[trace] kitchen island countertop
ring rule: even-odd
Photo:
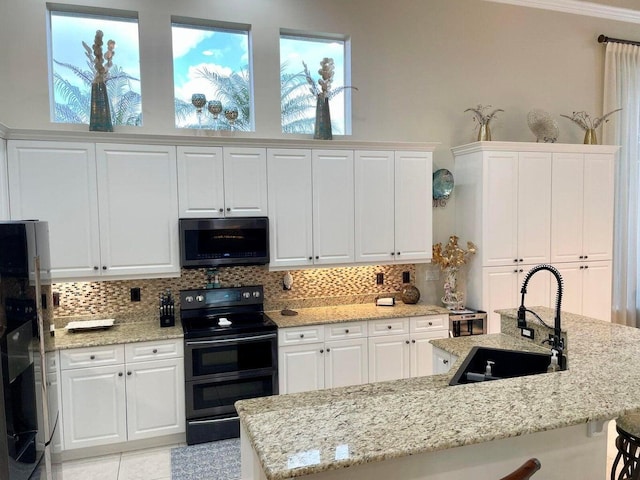
[[[447,384],[455,372],[456,365],[448,374],[241,401],[236,404],[244,431],[267,480],[279,480],[454,448],[612,419],[640,408],[640,330],[575,315],[563,313],[563,330],[567,330],[571,347],[568,371],[451,387]],[[473,346],[540,350],[539,346],[506,334],[493,334],[461,338],[435,340],[431,342],[462,359]],[[516,313],[516,309],[501,311],[503,322],[515,323]],[[553,319],[553,309],[535,309],[543,318]],[[346,448],[347,455],[337,457],[340,448]],[[309,459],[308,452],[316,452]]]

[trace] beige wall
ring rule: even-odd
[[[87,5],[139,11],[144,122],[143,128],[121,127],[118,132],[190,135],[173,127],[170,27],[170,15],[251,23],[254,49],[256,137],[280,137],[279,124],[278,34],[280,27],[349,34],[352,41],[352,84],[360,88],[353,96],[353,139],[370,140],[433,141],[441,143],[434,155],[436,168],[454,168],[450,147],[475,140],[474,123],[465,109],[481,102],[505,109],[493,126],[494,140],[533,141],[525,116],[534,107],[552,112],[560,126],[560,142],[581,142],[582,131],[558,114],[581,110],[601,114],[602,92],[603,46],[595,42],[599,33],[622,38],[637,37],[638,25],[479,0],[217,0],[113,0],[109,1],[86,0]],[[62,126],[49,123],[45,0],[1,0],[0,5],[0,113],[0,121],[12,128],[86,130],[86,126]],[[447,207],[435,209],[435,241],[446,241],[453,228],[454,197]],[[602,2],[623,6],[623,0]],[[58,3],[84,3],[76,0],[62,0]]]

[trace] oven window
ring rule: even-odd
[[[274,356],[273,339],[256,341],[232,343],[224,343],[208,346],[192,347],[192,371],[194,377],[206,375],[240,372],[266,368],[273,368],[276,362]]]
[[[229,407],[231,411],[235,410],[233,406],[236,401],[251,398],[273,395],[273,375],[220,381],[202,382],[192,384],[193,405],[194,413],[204,410],[213,409],[219,409],[225,407]]]

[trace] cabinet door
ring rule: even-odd
[[[322,343],[297,345],[279,347],[279,394],[293,393],[323,389],[325,385],[324,380],[324,347]]]
[[[518,152],[486,152],[484,157],[483,180],[484,196],[482,229],[485,248],[480,250],[482,257],[482,265],[486,267],[495,266],[514,265],[518,257],[517,247],[518,203]]]
[[[48,221],[51,259],[51,276],[55,279],[71,279],[99,275],[100,257],[100,240],[96,175],[95,145],[87,143],[8,141],[8,172],[10,191],[11,217],[14,221],[31,217]]]
[[[358,385],[367,383],[369,379],[368,365],[367,342],[367,338],[359,338],[357,339],[342,340],[327,342],[325,346],[325,388],[330,388],[354,385]]]
[[[582,305],[583,293],[583,275],[584,263],[572,262],[574,263],[563,263],[555,265],[563,279],[563,294],[561,306],[561,310],[567,312],[582,315],[583,313]],[[552,305],[555,306],[556,297],[554,288],[551,297]]]
[[[394,192],[394,152],[379,152],[355,151],[355,262],[386,262],[394,260],[395,254],[394,211],[395,207]]]
[[[433,346],[430,342],[432,339],[448,337],[448,330],[442,330],[433,332],[417,333],[411,334],[411,342],[410,349],[411,353],[410,368],[411,377],[425,376],[434,374],[433,351]]]
[[[395,152],[395,242],[396,262],[408,263],[415,261],[426,261],[432,258],[432,175],[432,154],[428,152],[403,152]]]
[[[612,265],[610,261],[601,261],[599,262],[588,262],[584,264],[583,274],[582,305],[582,315],[606,321],[611,321],[612,301]]]
[[[449,372],[453,363],[451,356],[448,352],[434,346],[432,350],[433,354],[433,374],[444,374]]]
[[[177,433],[185,432],[185,402],[184,379],[184,363],[182,358],[161,360],[128,364],[126,385],[127,393],[127,428],[129,441]]]
[[[102,267],[103,275],[112,276],[132,274],[179,274],[177,175],[175,147],[131,145],[97,144],[98,182]]]
[[[517,252],[518,262],[522,264],[536,264],[549,263],[551,239],[549,217],[551,209],[551,153],[521,152],[519,156],[518,165],[518,203]]]
[[[224,178],[225,216],[267,216],[267,181],[266,150],[261,148],[224,147]]]
[[[593,261],[598,260],[612,260],[614,201],[614,180],[613,157],[608,154],[584,154],[584,215],[582,251],[585,260]]]
[[[102,445],[126,441],[126,410],[124,365],[109,366],[61,371],[62,401],[64,429],[64,446],[65,450]]]
[[[403,335],[395,335],[372,337],[368,338],[369,371],[369,382],[375,382],[405,378],[409,378],[410,374],[410,361],[409,334]]]
[[[552,198],[551,221],[551,263],[579,261],[582,257],[583,222],[584,160],[583,154],[564,153],[553,155],[552,164]]]
[[[312,154],[313,188],[313,230],[314,264],[333,264],[352,263],[354,259],[354,187],[353,152],[345,150],[314,150]]]
[[[177,150],[179,213],[180,218],[195,217],[219,217],[224,216],[223,156],[221,147],[204,147],[178,146]]]
[[[302,149],[270,149],[267,153],[269,219],[270,223],[270,266],[277,267],[308,265],[313,263],[312,183],[311,160],[311,151]]]
[[[501,329],[500,320],[500,315],[494,312],[498,309],[504,309],[518,307],[519,297],[518,273],[519,269],[514,266],[509,267],[492,267],[483,269],[483,300],[482,304],[487,313],[487,334],[500,333]]]

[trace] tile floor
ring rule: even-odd
[[[57,468],[57,480],[171,480],[170,452],[172,448],[183,445],[174,445],[170,446],[150,449],[65,462]],[[616,453],[614,442],[616,436],[615,427],[615,422],[611,421],[609,425],[608,433],[607,472],[609,472]],[[608,473],[605,480],[610,478]]]
[[[171,480],[170,452],[172,448],[186,445],[181,444],[149,449],[64,462],[56,467],[56,480]]]

